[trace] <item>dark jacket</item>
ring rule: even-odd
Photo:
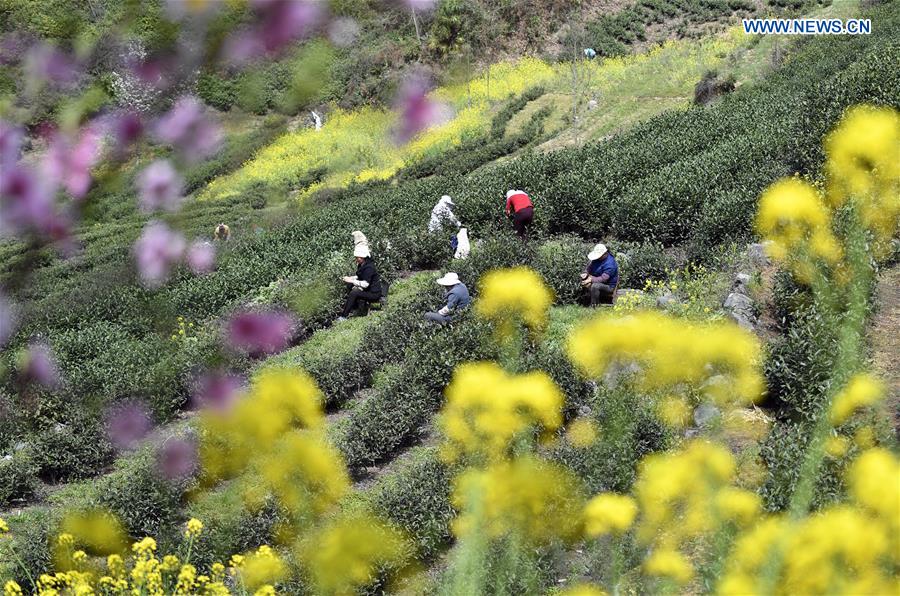
[[[357,266],[356,277],[359,282],[368,282],[364,290],[374,292],[381,294],[383,290],[379,274],[371,257],[367,257],[362,263]]]
[[[589,262],[586,271],[591,278],[591,282],[597,282],[604,283],[612,287],[617,286],[619,275],[618,266],[614,258],[610,252],[608,252],[598,259]]]

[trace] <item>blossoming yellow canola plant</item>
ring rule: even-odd
[[[777,594],[814,594],[833,593],[856,594],[882,594],[897,593],[898,579],[894,574],[900,563],[900,461],[885,449],[874,449],[863,453],[850,468],[847,477],[854,503],[833,506],[820,512],[793,522],[787,516],[772,516],[765,518],[740,536],[727,563],[719,588],[722,594],[743,594],[765,592],[761,579],[775,545],[782,542],[785,560],[777,579]]]
[[[544,372],[536,372],[520,375],[510,375],[493,362],[466,363],[458,367],[446,391],[446,404],[440,416],[440,425],[447,439],[442,451],[447,458],[452,460],[461,455],[479,456],[492,460],[500,459],[508,456],[516,438],[526,431],[538,427],[546,431],[553,431],[561,425],[562,392]]]
[[[747,404],[759,398],[763,384],[758,368],[761,357],[760,343],[754,335],[730,323],[691,323],[654,312],[639,312],[626,316],[600,316],[576,329],[569,337],[568,350],[571,359],[590,377],[599,378],[613,365],[635,362],[641,367],[636,384],[644,390],[671,390],[683,386],[701,387],[705,395],[720,404]]]
[[[835,426],[844,422],[858,409],[877,403],[884,395],[884,386],[879,380],[868,374],[862,373],[853,377],[842,391],[835,396],[831,408],[831,421]]]
[[[388,566],[399,568],[411,554],[409,545],[399,532],[368,514],[356,513],[341,516],[329,522],[303,541],[298,548],[298,555],[308,569],[319,594],[353,594],[357,588],[373,582],[377,571]]]
[[[542,329],[546,324],[548,310],[554,299],[552,292],[544,283],[541,277],[533,270],[526,267],[518,267],[509,269],[494,270],[484,275],[479,282],[480,296],[475,305],[475,310],[478,315],[498,322],[501,334],[505,335],[513,330],[513,325],[520,321],[533,330]]]
[[[453,522],[454,533],[462,538],[474,532],[483,533],[494,539],[512,533],[530,542],[540,544],[560,539],[571,540],[578,536],[581,530],[581,511],[584,503],[580,483],[569,471],[557,465],[528,456],[491,465],[484,469],[472,468],[460,475],[456,482],[453,494],[453,503],[463,513]]]
[[[629,496],[610,493],[605,493],[593,497],[587,504],[584,511],[585,525],[584,531],[586,536],[595,537],[610,533],[621,533],[628,529],[633,523],[638,510],[635,500]]]

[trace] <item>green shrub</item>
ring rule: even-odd
[[[669,272],[678,265],[677,261],[669,255],[661,244],[650,241],[642,242],[614,242],[609,244],[609,248],[616,257],[619,268],[619,288],[643,288],[648,281],[657,281],[666,279]]]
[[[36,475],[39,469],[27,448],[15,450],[10,454],[0,454],[0,507],[9,507],[14,501],[27,499],[33,495],[37,487]]]
[[[28,440],[34,465],[38,468],[41,477],[51,482],[65,481],[89,477],[95,474],[112,460],[112,451],[103,429],[101,420],[85,411],[78,411],[73,408],[60,409],[51,403],[45,403],[46,410],[40,409],[33,419]]]
[[[455,511],[450,501],[452,484],[451,470],[440,460],[436,448],[423,448],[413,452],[411,459],[366,492],[364,497],[376,514],[391,522],[404,531],[417,546],[420,560],[431,561],[451,539],[450,524],[455,515]]]
[[[15,580],[24,588],[29,587],[28,574],[35,579],[50,568],[52,555],[50,545],[52,538],[51,531],[59,521],[50,509],[43,507],[31,507],[15,514],[3,517],[10,527],[10,535],[3,540],[10,540],[17,555],[28,572],[27,574],[16,561],[6,557],[0,559],[0,576],[4,581],[8,578]]]
[[[222,111],[228,111],[235,104],[237,97],[237,92],[234,80],[218,73],[203,73],[198,78],[196,86],[196,90],[198,95],[205,103]]]
[[[546,284],[554,291],[557,304],[572,304],[577,302],[582,293],[580,275],[587,261],[586,255],[589,249],[588,245],[578,237],[559,237],[546,241],[538,247],[531,265],[543,278]]]

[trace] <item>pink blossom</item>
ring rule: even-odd
[[[284,313],[276,312],[245,312],[234,316],[228,323],[228,337],[231,345],[238,350],[254,356],[279,352],[286,348],[292,337],[295,326],[292,317]]]
[[[120,152],[124,152],[125,149],[139,139],[143,131],[144,126],[139,114],[133,111],[123,111],[116,115],[112,125],[112,131]]]
[[[227,59],[233,63],[240,64],[263,56],[277,53],[293,42],[309,35],[321,21],[323,9],[320,2],[301,0],[252,0],[252,6],[259,16],[259,21],[251,28],[236,32],[226,41],[224,53]]]
[[[19,157],[20,149],[23,136],[23,132],[22,128],[4,120],[0,120],[0,171],[15,164]]]
[[[95,127],[86,127],[77,141],[59,134],[54,135],[51,139],[49,150],[42,163],[42,172],[54,184],[62,184],[67,191],[76,199],[82,199],[89,189],[91,182],[91,170],[100,157],[100,144],[101,136]]]
[[[140,207],[143,212],[148,213],[158,210],[173,212],[179,208],[182,201],[183,179],[168,160],[157,160],[141,171],[136,180],[140,198]]]
[[[185,479],[191,476],[197,468],[197,446],[193,442],[183,439],[170,439],[160,448],[157,454],[159,470],[164,478],[172,481]]]
[[[60,229],[66,229],[64,220],[56,214],[52,191],[41,177],[31,168],[20,164],[3,166],[3,176],[0,176],[0,233],[24,234],[32,233],[52,239],[59,235]]]
[[[201,376],[197,381],[193,397],[194,407],[209,409],[220,412],[228,412],[240,396],[244,388],[244,381],[240,377],[221,371],[212,371]]]
[[[221,131],[217,124],[208,118],[204,112],[203,104],[194,96],[182,96],[168,112],[157,121],[155,130],[158,138],[164,142],[171,144],[177,147],[188,161],[197,161],[209,156],[217,151],[222,137]]]
[[[33,382],[51,389],[59,385],[59,371],[48,344],[41,342],[32,342],[24,353],[18,369],[21,380],[25,382]]]
[[[200,275],[207,273],[213,270],[215,262],[216,251],[214,246],[210,242],[198,240],[192,243],[188,249],[186,259],[189,267],[195,274]]]
[[[51,45],[44,43],[39,43],[31,47],[25,55],[25,72],[30,82],[40,84],[47,82],[63,87],[73,84],[78,79],[78,64],[66,54]]]
[[[148,409],[141,402],[126,402],[113,407],[107,414],[107,434],[112,444],[118,449],[131,449],[142,439],[146,436],[152,427],[152,421]]]
[[[149,223],[145,228],[141,236],[136,242],[134,248],[139,272],[142,279],[148,287],[158,287],[167,279],[173,266],[179,262],[183,255],[185,248],[185,240],[181,234],[173,231],[163,223],[154,221]]]
[[[425,129],[446,119],[446,107],[428,97],[428,82],[424,76],[416,75],[407,80],[403,85],[398,95],[397,108],[399,115],[399,120],[396,132],[397,141],[404,144]]]

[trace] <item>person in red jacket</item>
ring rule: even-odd
[[[527,228],[531,223],[533,219],[533,206],[529,197],[524,191],[518,190],[509,190],[506,194],[506,214],[513,216],[513,224],[517,234],[523,239],[527,239]]]

